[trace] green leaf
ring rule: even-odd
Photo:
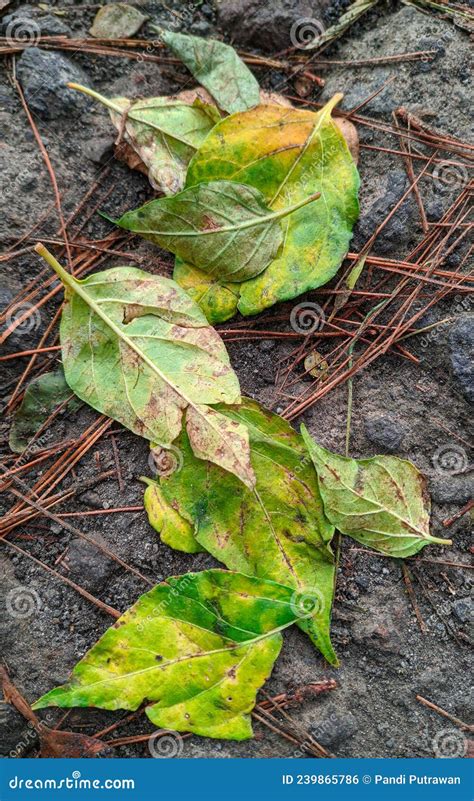
[[[230,420],[207,404],[240,402],[239,382],[230,364],[227,351],[220,337],[207,323],[201,311],[179,286],[169,279],[152,275],[133,267],[119,267],[93,274],[81,282],[69,275],[41,244],[35,247],[55,271],[67,289],[60,329],[64,371],[68,384],[79,397],[94,408],[118,421],[135,433],[168,449],[181,430],[184,415],[193,450],[199,457],[214,460],[225,469],[233,472],[250,487],[255,484],[249,458],[248,433],[244,426]]]
[[[137,9],[125,3],[109,3],[101,8],[97,13],[90,31],[91,35],[97,38],[119,39],[132,37],[137,33],[144,23],[149,17],[143,14]]]
[[[296,617],[293,590],[273,582],[215,569],[167,579],[139,599],[100,639],[74,669],[70,683],[46,693],[32,707],[38,709],[53,705],[61,707],[92,706],[110,710],[120,709],[135,710],[146,700],[153,702],[146,710],[148,718],[158,727],[211,737],[241,740],[252,736],[250,713],[256,702],[256,693],[269,676],[282,644],[280,631],[292,624]]]
[[[24,451],[37,432],[56,409],[63,404],[69,408],[78,408],[80,404],[73,394],[71,389],[66,382],[62,368],[53,372],[45,373],[37,378],[33,379],[27,386],[22,403],[15,413],[9,435],[9,445],[12,451],[19,453]]]
[[[347,251],[353,226],[358,216],[358,173],[342,133],[331,117],[331,111],[342,95],[337,95],[318,113],[274,105],[263,106],[223,119],[210,133],[189,165],[186,182],[188,186],[211,180],[229,180],[247,184],[260,190],[271,210],[279,210],[317,192],[321,192],[321,199],[304,206],[283,221],[284,245],[278,256],[263,273],[241,284],[232,309],[246,316],[255,314],[277,302],[290,299],[326,283],[336,274]],[[223,320],[231,316],[228,289],[223,290],[224,298],[220,299],[221,289],[207,276],[207,291],[203,290],[205,276],[197,271],[195,280],[202,298],[201,305],[206,315],[216,321],[216,310],[223,309]],[[174,279],[189,290],[191,266],[177,261]],[[212,298],[212,307],[208,308],[208,297]]]
[[[233,477],[212,464],[195,458],[184,433],[178,441],[182,464],[180,470],[160,482],[161,496],[172,510],[194,526],[195,545],[176,523],[176,518],[168,519],[163,507],[161,521],[153,514],[152,493],[145,497],[145,505],[151,522],[173,548],[194,551],[199,544],[230,569],[280,582],[293,588],[301,596],[305,615],[299,624],[330,663],[336,664],[337,660],[330,641],[329,630],[334,578],[334,563],[329,544],[335,530],[325,517],[314,470],[301,438],[283,419],[246,398],[239,406],[219,408],[222,414],[249,428],[251,461],[256,477],[255,490],[249,490]],[[163,519],[168,526],[162,529]]]
[[[229,113],[243,111],[258,105],[260,101],[259,84],[249,69],[239,57],[233,48],[220,41],[161,30],[155,27],[160,34],[163,41],[186,66],[200,84],[206,88],[216,101],[220,108]]]
[[[117,98],[109,99],[86,87],[72,83],[67,86],[84,93],[106,106],[109,110],[112,121],[118,131],[123,131],[123,139],[134,149],[147,169],[150,182],[154,188],[168,195],[172,195],[181,190],[184,185],[186,172],[189,162],[212,128],[221,118],[217,109],[209,104],[202,102],[197,96],[192,104],[179,96],[141,99],[132,101],[126,98]]]
[[[255,276],[262,272],[275,258],[283,240],[280,220],[315,199],[313,195],[293,206],[274,212],[268,209],[261,193],[252,187],[228,181],[215,181],[196,185],[172,197],[152,200],[140,208],[126,213],[114,222],[119,226],[138,234],[169,250],[220,281],[242,281]]]
[[[306,428],[302,425],[302,435],[315,466],[326,515],[338,530],[359,542],[389,556],[398,557],[412,556],[429,543],[449,545],[451,541],[432,537],[429,530],[430,499],[426,489],[426,479],[411,462],[390,456],[377,456],[367,459],[353,459],[334,454],[317,444],[311,437]]]

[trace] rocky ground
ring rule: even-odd
[[[326,677],[335,677],[337,689],[299,707],[293,716],[339,757],[435,757],[440,743],[453,736],[461,752],[464,740],[450,722],[416,703],[416,694],[423,695],[466,722],[472,713],[467,685],[468,643],[472,615],[470,570],[417,560],[414,586],[426,633],[421,632],[404,585],[399,562],[360,551],[352,541],[344,540],[333,619],[333,637],[343,666],[329,670],[300,631],[291,629],[266,690],[274,694]],[[449,316],[457,319],[410,341],[410,351],[420,359],[419,365],[390,353],[355,377],[351,448],[353,455],[392,453],[412,460],[427,474],[433,501],[433,529],[446,535],[442,522],[465,506],[472,492],[472,455],[468,442],[469,404],[474,395],[472,316],[467,298],[451,295],[423,319],[423,326]],[[173,93],[193,84],[184,69],[79,53],[46,52],[31,45],[15,59],[15,71],[55,169],[66,218],[98,176],[102,176],[94,200],[113,217],[152,196],[146,179],[112,159],[113,134],[106,112],[63,87],[66,79],[85,83],[108,95],[148,96]],[[407,6],[384,5],[365,16],[323,57],[339,61],[371,58],[418,50],[436,50],[435,60],[360,67],[332,66],[320,72],[327,84],[308,98],[318,101],[342,90],[344,110],[356,107],[393,76],[393,80],[362,112],[390,124],[392,111],[401,104],[436,129],[466,140],[469,136],[468,34],[450,23]],[[110,619],[74,591],[6,547],[1,558],[6,592],[25,585],[36,592],[36,614],[23,618],[1,613],[2,650],[13,681],[31,702],[45,691],[65,681],[72,666],[110,625]],[[281,0],[266,4],[248,0],[200,3],[144,2],[139,6],[160,24],[204,36],[218,35],[248,50],[272,55],[291,46],[290,33],[294,22],[306,16],[326,27],[338,18],[346,3]],[[0,93],[3,215],[0,220],[0,237],[8,249],[38,221],[37,238],[56,238],[58,227],[50,181],[12,81],[12,63],[5,61]],[[15,532],[10,539],[52,566],[65,552],[65,575],[114,607],[124,611],[145,587],[91,545],[44,518]],[[70,519],[85,532],[154,580],[213,565],[211,557],[181,555],[161,544],[142,512]],[[93,485],[98,466],[91,453],[78,465],[76,479],[92,484],[66,508],[70,512],[141,504],[143,489],[137,477],[149,471],[146,443],[125,431],[116,437],[125,486],[122,492],[113,478]],[[351,248],[355,250],[366,241],[408,186],[402,158],[389,153],[361,148],[361,215]],[[276,370],[291,350],[283,340],[229,343],[231,358],[244,392],[279,412],[284,404],[275,385]],[[4,34],[20,18],[32,19],[43,35],[86,35],[96,11],[74,0],[50,3],[49,13],[13,1],[2,20]],[[214,741],[196,737],[185,740],[182,757],[274,757],[295,755],[293,745],[257,725],[256,740],[240,743]],[[348,391],[345,386],[331,392],[301,418],[320,442],[336,451],[344,451]],[[417,206],[411,195],[378,237],[373,253],[402,259],[422,236]],[[1,298],[3,307],[39,270],[38,258],[28,252],[2,265]],[[468,563],[470,519],[468,513],[449,526],[452,548],[431,547],[422,552],[423,559]],[[422,185],[428,221],[437,221],[452,201],[454,189],[426,179]],[[8,755],[24,737],[25,721],[6,704],[0,710],[2,751]],[[41,308],[34,330],[14,334],[6,344],[11,353],[35,346],[55,308],[54,303]],[[93,710],[72,710],[64,727],[94,733],[118,716]],[[138,240],[133,250],[138,264],[156,273],[170,262],[164,253]],[[84,408],[55,427],[54,440],[80,433],[95,415]],[[269,69],[255,73],[265,88],[296,94],[286,75]],[[396,149],[399,140],[360,124],[361,144]],[[94,213],[80,235],[99,240],[111,226]],[[25,365],[23,359],[9,365],[2,378],[2,392],[7,397]],[[105,437],[98,445],[101,471],[114,465],[111,441]],[[148,756],[146,744],[114,748],[108,756]],[[140,733],[153,730],[143,717],[119,733]],[[22,753],[34,754],[35,740],[31,737]],[[447,270],[457,264],[453,251]],[[5,494],[4,508],[11,506],[11,497]],[[289,319],[292,303],[282,307]],[[110,258],[106,267],[121,263]]]

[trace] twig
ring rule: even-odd
[[[426,699],[420,695],[416,695],[416,700],[428,708],[436,712],[440,715],[448,719],[457,726],[461,729],[468,732],[474,732],[474,725],[470,725],[465,723],[461,720],[440,707],[432,702]]]

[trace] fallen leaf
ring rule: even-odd
[[[229,113],[243,111],[258,105],[260,101],[259,88],[258,82],[245,64],[239,57],[233,48],[220,41],[172,32],[159,30],[160,35],[163,41],[186,66],[200,84],[208,90],[220,108]]]
[[[154,702],[145,709],[147,716],[157,727],[215,738],[242,740],[253,736],[250,713],[256,702],[256,693],[269,676],[282,644],[281,630],[291,625],[296,619],[292,589],[276,583],[221,570],[214,569],[170,578],[142,596],[101,638],[74,668],[70,683],[50,691],[34,704],[35,710],[53,705],[61,707],[90,706],[114,710],[119,709],[136,710],[144,700]]]
[[[148,177],[148,168],[133,148],[132,146],[125,141],[120,141],[114,145],[114,154],[116,159],[126,164],[130,169],[138,171]]]
[[[77,409],[80,404],[65,379],[63,370],[60,368],[53,372],[45,373],[34,379],[28,384],[21,404],[14,414],[9,436],[9,446],[13,452],[22,453],[39,430],[53,412],[62,404],[71,410]],[[41,442],[36,442],[35,447],[41,447]]]
[[[33,711],[27,701],[15,686],[9,677],[4,667],[0,665],[0,676],[2,683],[2,691],[6,702],[11,704],[28,722],[38,735],[41,758],[88,758],[93,757],[101,751],[107,749],[107,744],[96,738],[85,735],[81,733],[67,732],[49,728],[44,721],[40,720]]]
[[[187,102],[182,95],[142,99],[132,101],[126,98],[107,98],[87,87],[72,83],[68,87],[80,91],[101,103],[109,109],[111,119],[117,130],[123,134],[124,141],[133,148],[140,160],[132,165],[135,169],[142,162],[147,168],[150,182],[155,189],[169,195],[179,192],[184,186],[186,172],[189,162],[212,128],[221,118],[219,112],[214,106],[204,103],[196,95],[193,101]]]
[[[60,330],[65,377],[72,390],[84,401],[100,412],[113,418],[135,433],[168,449],[181,431],[184,414],[191,443],[197,454],[216,461],[226,469],[236,473],[248,486],[253,486],[254,479],[249,459],[248,434],[245,427],[212,410],[207,404],[240,402],[239,382],[230,364],[225,346],[218,334],[208,325],[202,313],[181,288],[169,279],[152,275],[134,267],[120,267],[93,274],[81,281],[68,274],[42,244],[35,249],[51,266],[66,287]]]
[[[335,117],[334,122],[341,132],[344,137],[345,141],[355,163],[356,164],[358,163],[359,155],[359,139],[356,127],[353,123],[346,119],[341,117]]]
[[[327,361],[324,356],[314,349],[305,357],[304,364],[305,371],[309,372],[313,376],[318,378],[324,381],[327,377],[329,366]]]
[[[369,547],[393,557],[408,557],[416,553],[429,543],[449,545],[451,541],[432,537],[429,530],[430,510],[430,499],[426,489],[426,480],[412,463],[392,456],[377,456],[367,459],[353,459],[334,454],[317,444],[311,437],[306,428],[302,425],[302,435],[314,464],[326,515],[333,525],[342,533]]]
[[[91,737],[81,733],[58,731],[49,729],[42,725],[40,734],[41,752],[41,758],[91,758],[110,747],[98,738]]]
[[[167,249],[211,276],[217,276],[224,281],[243,281],[260,274],[275,258],[283,240],[283,235],[280,220],[314,200],[314,195],[282,210],[272,212],[266,205],[262,194],[252,187],[229,181],[213,181],[193,186],[172,197],[156,199],[135,210],[127,212],[119,219],[112,221],[119,226],[142,236]]]
[[[184,433],[178,441],[182,462],[180,470],[161,480],[157,491],[152,483],[146,489],[144,502],[152,525],[160,532],[164,541],[172,547],[193,552],[203,547],[230,569],[279,582],[292,587],[307,604],[310,614],[303,617],[298,623],[330,663],[337,664],[337,659],[330,641],[329,631],[335,567],[329,544],[335,530],[325,517],[314,470],[301,438],[282,418],[264,409],[254,401],[243,399],[242,405],[220,409],[222,414],[246,426],[249,432],[252,465],[256,476],[255,490],[247,490],[238,480],[208,462],[195,458]],[[194,527],[194,540],[186,522]]]
[[[202,272],[179,259],[176,263],[174,277],[201,306],[211,322],[227,320],[238,310],[245,316],[255,314],[279,301],[287,300],[326,283],[337,271],[347,251],[353,225],[358,215],[357,193],[359,184],[358,173],[343,136],[331,116],[331,109],[342,96],[338,95],[317,113],[275,106],[263,106],[225,118],[214,127],[190,163],[186,180],[188,186],[211,180],[229,180],[241,182],[260,189],[271,209],[281,209],[316,192],[321,192],[321,200],[306,205],[283,221],[284,245],[278,256],[263,273],[236,286],[222,288]]]
[[[95,17],[89,33],[95,38],[116,39],[128,38],[132,37],[139,31],[143,24],[149,17],[131,5],[123,3],[109,3],[101,7]]]

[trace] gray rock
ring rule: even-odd
[[[388,416],[379,414],[374,414],[365,419],[364,424],[365,432],[367,437],[376,447],[385,451],[393,452],[398,450],[403,438],[404,430],[400,423]]]
[[[370,237],[403,195],[408,187],[408,181],[406,175],[403,171],[393,170],[378,187],[374,187],[375,193],[375,200],[362,215],[355,229],[355,235],[358,241],[364,242]],[[383,229],[383,237],[377,238],[377,252],[383,255],[388,255],[407,247],[413,232],[413,222],[415,211],[415,207],[411,196],[409,195]]]
[[[68,553],[68,564],[70,568],[70,573],[72,580],[78,580],[84,586],[93,591],[101,589],[113,572],[115,563],[93,545],[82,539],[78,538],[72,540],[69,546]]]
[[[429,489],[433,500],[438,503],[448,503],[465,504],[471,499],[474,487],[473,474],[466,474],[454,475],[447,473],[440,473],[429,480]]]
[[[457,321],[451,329],[449,336],[449,342],[452,368],[455,376],[461,387],[462,392],[470,402],[474,402],[474,318],[470,317],[464,317]]]
[[[209,22],[205,20],[198,20],[193,22],[190,28],[190,32],[194,35],[204,37],[209,35],[211,27]]]
[[[22,756],[32,749],[37,740],[37,736],[32,727],[28,726],[27,722],[19,712],[11,705],[2,701],[0,703],[0,755],[7,757],[17,755]]]
[[[52,14],[41,15],[36,7],[26,5],[6,15],[2,19],[0,28],[3,34],[12,40],[16,39],[20,42],[29,42],[34,43],[40,35],[57,36],[70,36],[70,30],[63,20],[57,16]]]
[[[31,109],[43,119],[53,119],[58,116],[76,114],[80,113],[91,104],[81,93],[66,88],[68,82],[73,82],[90,85],[90,80],[85,71],[57,52],[45,52],[33,46],[24,51],[17,64],[17,74],[24,90],[26,99]]]
[[[82,153],[93,162],[97,164],[103,164],[113,156],[114,137],[110,136],[108,137],[92,137],[83,148]]]
[[[464,598],[460,598],[453,602],[452,609],[454,615],[460,623],[465,623],[472,620],[473,614],[473,603],[471,597],[466,597]]]
[[[311,732],[316,740],[326,747],[334,747],[339,745],[353,735],[358,729],[356,721],[353,715],[349,712],[339,712],[333,707],[326,716],[319,722],[311,727]]]
[[[295,46],[299,41],[302,45],[307,41],[306,37],[313,38],[321,33],[324,28],[323,20],[324,14],[330,4],[329,0],[275,0],[271,3],[263,3],[259,0],[221,0],[218,7],[218,25],[224,33],[232,33],[233,38],[238,44],[251,45],[268,52],[273,52]]]

